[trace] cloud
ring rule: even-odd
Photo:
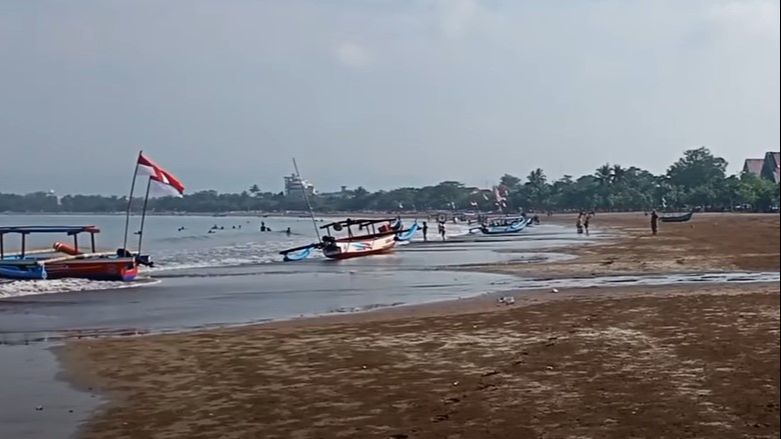
[[[451,38],[460,36],[464,34],[480,12],[480,6],[476,0],[437,0],[437,6],[441,15],[441,28],[444,35]]]
[[[365,47],[353,42],[342,42],[333,50],[338,60],[344,65],[355,68],[363,68],[367,66],[372,62],[373,58],[372,54]]]
[[[712,22],[728,30],[740,32],[749,35],[764,37],[774,37],[778,40],[780,8],[778,2],[765,0],[754,0],[752,1],[733,1],[713,4],[707,12],[707,18]]]

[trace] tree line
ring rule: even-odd
[[[723,158],[714,156],[706,147],[688,150],[660,176],[643,169],[608,163],[596,169],[594,173],[575,178],[568,175],[550,182],[542,169],[534,169],[523,179],[510,174],[502,175],[492,189],[469,187],[457,181],[445,181],[433,186],[401,188],[371,192],[362,187],[334,194],[314,195],[309,198],[313,208],[319,212],[370,210],[388,212],[432,211],[531,212],[584,210],[606,211],[661,210],[755,211],[766,212],[778,210],[780,184],[748,173],[727,176],[727,163]],[[264,191],[255,185],[240,193],[221,193],[211,190],[195,192],[180,198],[167,197],[148,200],[150,211],[194,213],[247,212],[279,212],[307,209],[302,194],[288,197],[284,193]],[[121,212],[127,208],[127,197],[91,195],[68,195],[58,198],[43,191],[24,195],[0,193],[0,212]],[[133,211],[140,209],[142,200],[134,199]]]

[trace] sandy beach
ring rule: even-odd
[[[58,353],[75,385],[112,399],[83,428],[81,435],[88,438],[372,438],[673,437],[778,437],[779,426],[779,283],[753,283],[565,289],[514,293],[515,305],[498,305],[495,296],[232,328],[175,334],[71,341]],[[647,217],[640,214],[598,214],[591,227],[621,233],[621,239],[572,249],[577,259],[542,264],[508,263],[462,267],[469,270],[551,278],[633,274],[779,270],[779,215],[702,214],[687,223],[661,225],[659,236],[650,236]],[[563,215],[543,219],[574,225],[574,216]]]

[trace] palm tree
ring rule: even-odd
[[[622,182],[624,178],[627,173],[627,169],[623,168],[619,164],[615,164],[612,168],[612,182],[614,183],[618,183]]]
[[[529,194],[529,199],[532,203],[532,207],[539,208],[543,208],[547,207],[548,202],[547,198],[549,190],[547,183],[547,178],[542,169],[538,168],[532,171],[531,171],[527,178],[526,186],[530,189]]]
[[[613,169],[609,163],[606,163],[598,168],[594,174],[601,187],[602,186],[607,185],[613,181]]]

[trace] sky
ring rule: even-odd
[[[371,190],[434,184],[449,179],[487,188],[505,173],[524,176],[540,166],[550,178],[589,173],[605,162],[633,165],[661,174],[685,149],[706,146],[730,162],[730,172],[737,172],[746,157],[762,157],[766,151],[779,150],[779,1],[650,1],[383,0],[131,1],[102,0],[0,1],[0,192],[126,193],[139,148],[184,181],[189,190],[239,191],[255,184],[271,192],[282,191],[282,176],[292,171],[291,157],[296,157],[303,176],[325,191],[361,185]]]

